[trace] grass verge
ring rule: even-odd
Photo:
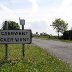
[[[60,40],[63,42],[72,43],[72,40]]]
[[[8,45],[8,63],[5,63],[4,60],[4,56],[5,50],[4,45],[0,45],[0,72],[72,72],[71,68],[69,68],[69,66],[61,61],[53,57],[47,53],[47,52],[40,48],[36,46],[30,45],[26,45],[25,48],[25,57],[26,58],[22,59],[22,51],[21,53],[22,49],[21,51],[22,48],[21,47],[23,46],[19,45]]]

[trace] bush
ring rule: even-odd
[[[63,39],[66,40],[72,40],[72,30],[68,30],[70,31],[65,31],[63,34]]]

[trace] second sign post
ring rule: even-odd
[[[25,20],[24,19],[20,19],[20,18],[19,16],[20,25],[22,25],[22,30],[24,30]],[[25,44],[22,44],[22,53],[24,59],[25,53]]]
[[[25,44],[22,44],[22,52],[24,58],[25,55]],[[24,25],[22,25],[22,30],[24,30]]]

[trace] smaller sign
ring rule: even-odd
[[[20,25],[25,25],[25,20],[24,19],[20,19],[19,17]]]

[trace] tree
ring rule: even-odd
[[[5,30],[6,30],[6,26],[7,28],[6,24],[8,24],[8,30],[19,30],[20,28],[20,26],[18,25],[19,24],[13,21],[4,21],[3,24],[2,29]]]
[[[53,26],[54,30],[55,28],[58,33],[58,40],[59,38],[59,33],[63,33],[62,34],[67,30],[68,23],[64,23],[66,22],[60,18],[56,19],[55,19],[54,23],[53,21],[52,24],[51,26]]]
[[[36,35],[38,35],[38,32],[36,32]]]

